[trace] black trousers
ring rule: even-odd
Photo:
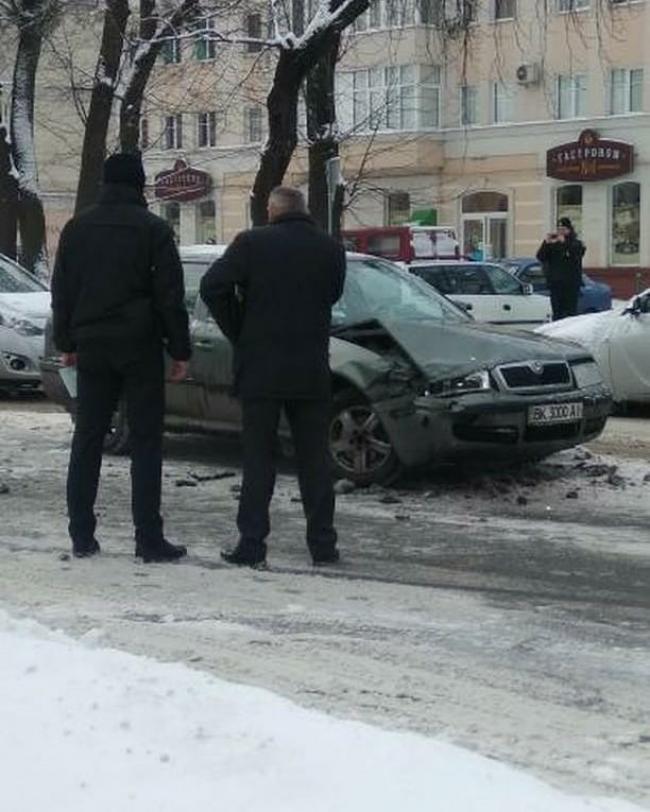
[[[296,452],[299,484],[307,525],[307,545],[312,552],[333,550],[337,537],[334,525],[335,496],[329,458],[328,441],[330,406],[329,400],[258,400],[246,399],[242,401],[243,421],[243,483],[238,518],[241,543],[253,545],[263,543],[270,531],[269,508],[275,484],[277,439],[279,423],[283,409],[287,416]]]
[[[67,495],[70,535],[74,544],[85,544],[94,537],[96,523],[94,511],[101,468],[103,445],[115,409],[121,399],[125,400],[131,452],[132,510],[137,542],[145,545],[158,542],[163,537],[163,527],[160,513],[161,495],[163,421],[164,413],[164,370],[163,351],[160,345],[137,349],[107,345],[80,348],[78,356],[78,390],[77,413],[68,474]]]
[[[553,321],[577,315],[578,306],[579,290],[571,287],[559,286],[551,287],[551,300]]]

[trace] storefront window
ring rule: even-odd
[[[612,238],[611,259],[613,265],[638,265],[640,261],[640,184],[633,182],[626,182],[615,185],[612,190],[612,215],[611,230]]]
[[[578,236],[580,236],[582,231],[582,185],[568,185],[557,188],[556,195],[556,221],[563,217],[568,217],[571,221]]]
[[[176,241],[180,242],[180,205],[176,202],[170,202],[162,205],[161,215],[173,229]]]
[[[214,200],[207,200],[199,203],[197,207],[197,243],[202,244],[216,244],[216,208]]]

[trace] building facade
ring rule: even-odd
[[[345,226],[396,224],[414,219],[456,227],[465,254],[480,257],[531,256],[559,216],[570,216],[587,247],[586,266],[629,290],[650,284],[650,229],[641,228],[650,213],[650,49],[644,47],[650,33],[650,6],[646,0],[376,0],[346,36],[337,78],[337,101],[343,174],[348,185]],[[148,90],[142,125],[142,144],[149,178],[160,178],[149,192],[153,207],[173,225],[182,243],[226,242],[249,223],[249,193],[265,136],[265,101],[275,61],[255,40],[266,28],[265,14],[248,11],[239,23],[249,42],[226,46],[210,36],[210,19],[202,30],[166,43]],[[72,208],[81,138],[80,125],[56,96],[56,73],[47,69],[48,81],[40,80],[37,113],[37,145],[52,242]],[[307,166],[302,115],[302,143],[288,172],[288,182],[306,185]]]

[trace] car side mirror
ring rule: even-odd
[[[622,315],[631,315],[635,317],[639,316],[643,311],[644,313],[642,300],[640,296],[636,296],[632,301],[630,305],[624,309]]]
[[[523,283],[522,287],[524,291],[522,291],[524,295],[532,295],[534,292],[534,288],[532,284],[530,283]]]

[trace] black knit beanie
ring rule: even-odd
[[[141,157],[139,154],[118,153],[110,156],[105,162],[104,167],[104,183],[111,184],[121,184],[134,187],[139,190],[143,190],[145,185],[146,179]]]

